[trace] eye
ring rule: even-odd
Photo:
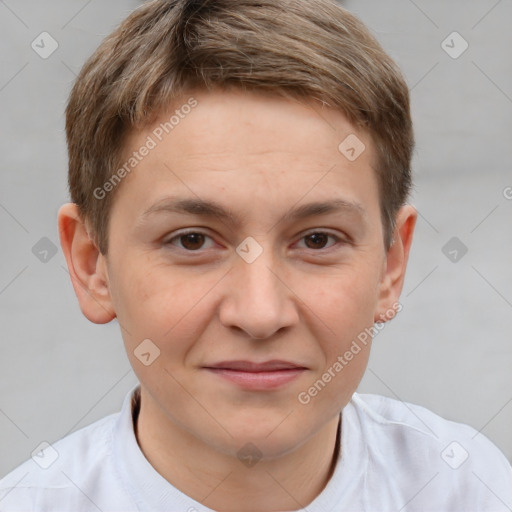
[[[335,245],[339,242],[343,242],[341,238],[333,234],[326,232],[320,231],[316,231],[307,234],[302,237],[301,240],[306,240],[306,248],[311,249],[327,249]],[[335,243],[328,247],[326,247],[329,238],[334,239]]]
[[[189,252],[195,252],[210,247],[205,247],[205,241],[211,240],[210,248],[213,247],[213,239],[208,235],[200,231],[189,231],[180,233],[165,241],[164,245],[172,245]],[[341,238],[331,233],[323,231],[317,231],[306,234],[299,241],[305,241],[305,248],[315,250],[328,249],[343,241]],[[329,238],[335,241],[327,246]]]
[[[209,239],[213,241],[210,236],[202,232],[196,231],[190,231],[186,232],[183,232],[165,241],[165,245],[175,245],[184,250],[191,252],[196,251],[200,249],[204,249],[205,239]]]

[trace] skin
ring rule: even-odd
[[[108,254],[102,256],[73,204],[65,204],[58,213],[61,242],[82,312],[93,323],[107,323],[117,316],[131,364],[141,384],[141,408],[136,435],[143,453],[156,470],[176,487],[208,507],[221,511],[255,511],[294,510],[306,506],[322,491],[331,476],[339,414],[357,388],[367,366],[370,342],[306,406],[297,401],[299,393],[307,390],[347,350],[358,334],[389,315],[400,296],[417,213],[410,205],[398,212],[393,244],[387,252],[384,246],[373,142],[367,134],[351,125],[342,113],[313,101],[291,101],[268,94],[218,90],[193,92],[198,104],[118,186],[110,220]],[[296,379],[273,391],[246,390],[202,368],[216,362],[235,359],[261,362],[279,358],[307,367]],[[225,219],[164,211],[143,214],[168,196],[216,201],[239,217],[238,225],[230,225]],[[341,198],[360,207],[293,220],[284,218],[286,212],[307,203]],[[189,98],[185,98],[151,126],[132,133],[126,143],[126,157],[142,146],[153,130]],[[349,134],[355,134],[367,147],[352,163],[337,148]],[[160,350],[160,356],[147,367],[133,353],[143,339],[150,339]],[[251,235],[264,251],[250,264],[235,252],[238,245]],[[236,453],[249,442],[257,447],[263,456],[252,468],[244,465]],[[203,238],[180,237],[186,227],[207,235]],[[335,235],[323,238],[317,232]]]

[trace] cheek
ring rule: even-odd
[[[203,328],[202,324],[208,320],[208,315],[204,309],[208,304],[206,297],[209,291],[215,284],[216,280],[199,274],[193,276],[190,272],[184,273],[179,268],[156,264],[139,272],[136,264],[131,271],[124,272],[131,277],[122,281],[116,291],[116,295],[119,299],[116,304],[116,311],[119,322],[127,328],[124,334],[125,342],[131,347],[138,344],[142,340],[148,338],[154,341],[162,352],[177,352],[186,350],[187,346]]]
[[[300,294],[305,297],[305,301],[320,318],[325,320],[328,325],[339,335],[365,325],[369,322],[373,324],[373,315],[378,299],[379,271],[376,263],[361,264],[363,259],[362,257],[358,263],[341,267],[337,271],[330,269],[328,273],[311,275],[305,280],[304,276],[297,282],[302,282]]]
[[[371,327],[373,327],[374,312],[378,302],[378,283],[379,273],[376,265],[362,265],[358,267],[346,267],[335,276],[331,275],[323,280],[316,278],[311,280],[310,285],[311,291],[308,302],[317,316],[321,319],[321,324],[327,326],[328,330],[322,328],[316,319],[315,324],[319,326],[314,335],[318,342],[323,355],[323,364],[316,377],[321,378],[325,371],[330,373],[324,376],[330,383],[324,398],[332,399],[336,402],[344,397],[344,390],[351,393],[355,389],[352,383],[358,384],[367,365],[371,343]]]
[[[320,327],[314,333],[322,353],[322,365],[317,368],[308,386],[303,389],[299,399],[302,404],[310,401],[317,408],[318,414],[328,414],[336,408],[340,409],[345,405],[356,390],[367,367],[371,345],[371,328],[373,324],[373,316],[377,301],[375,275],[371,275],[373,280],[369,279],[368,270],[359,272],[352,270],[326,282],[321,289],[317,288],[311,293],[310,303],[314,305],[314,311],[329,328],[329,332]],[[317,319],[316,325],[320,325]]]

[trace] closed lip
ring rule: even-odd
[[[224,361],[212,364],[205,365],[204,368],[211,369],[220,369],[253,373],[289,370],[306,369],[306,367],[292,362],[281,360],[273,360],[262,362],[258,362],[243,360],[235,360],[231,361]]]

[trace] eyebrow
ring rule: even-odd
[[[239,226],[241,222],[241,218],[230,209],[213,201],[193,198],[165,198],[153,205],[142,214],[143,218],[156,213],[175,213],[201,216],[207,218],[218,218],[233,226]],[[359,203],[342,199],[335,199],[327,201],[309,203],[297,207],[287,212],[280,220],[285,221],[300,220],[305,218],[334,213],[344,213],[358,216],[363,218],[367,216],[365,210]]]

